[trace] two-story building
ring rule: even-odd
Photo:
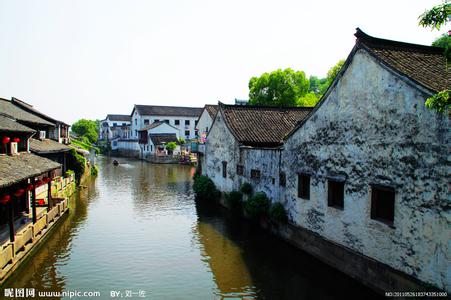
[[[205,105],[199,117],[197,124],[196,129],[198,133],[199,142],[204,143],[206,139],[206,137],[213,122],[213,120],[218,110],[218,105],[214,105],[208,104],[206,105]]]

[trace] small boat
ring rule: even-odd
[[[116,160],[114,160],[113,162],[113,166],[114,164],[115,166],[119,165],[119,162]]]

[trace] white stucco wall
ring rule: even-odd
[[[282,157],[283,170],[287,173],[287,186],[281,193],[292,221],[298,225],[316,232],[328,239],[389,265],[396,269],[447,290],[451,290],[450,254],[451,226],[450,203],[446,178],[450,175],[448,166],[449,132],[447,118],[425,108],[424,102],[428,95],[409,84],[384,68],[363,50],[358,50],[343,77],[311,118],[287,140]],[[395,212],[393,228],[371,218],[371,184],[389,185],[395,188]],[[327,176],[338,176],[346,178],[345,185],[344,210],[327,206]],[[311,172],[310,201],[297,198],[297,172]]]
[[[199,136],[200,138],[202,135],[202,134],[206,135],[211,127],[213,120],[209,113],[208,113],[206,109],[204,109],[199,119],[197,127]]]
[[[214,123],[211,128],[205,146],[205,164],[203,164],[203,173],[212,179],[218,189],[223,192],[229,192],[233,190],[237,190],[239,187],[239,183],[236,174],[237,157],[236,153],[238,153],[238,144],[234,137],[225,124],[223,116],[221,112],[217,113]],[[223,178],[223,167],[222,163],[223,161],[227,162],[227,177]]]
[[[144,155],[144,156],[151,155],[155,153],[155,147],[156,147],[152,142],[149,136],[151,134],[176,134],[177,139],[179,139],[179,129],[173,127],[165,123],[162,124],[154,128],[147,130],[148,142],[146,145],[140,144],[141,150]],[[180,146],[177,146],[173,153],[174,155],[180,154]]]

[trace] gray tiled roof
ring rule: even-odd
[[[150,134],[149,136],[151,140],[154,145],[160,145],[164,143],[166,143],[173,142],[178,143],[178,140],[176,134]]]
[[[0,155],[0,174],[3,174],[0,177],[0,188],[8,186],[26,179],[61,167],[61,164],[55,162],[46,158],[41,157],[27,152],[23,152],[18,155]]]
[[[15,105],[10,101],[5,99],[0,99],[0,111],[1,113],[9,116],[19,121],[20,121],[42,125],[46,125],[55,126],[54,124],[39,117]]]
[[[136,111],[141,115],[165,116],[171,116],[194,117],[199,117],[203,109],[204,108],[192,107],[185,107],[165,106],[143,105],[135,105]]]
[[[70,150],[71,148],[70,147],[53,140],[49,139],[40,140],[32,138],[30,140],[30,151],[34,152],[35,153],[52,153],[65,152]]]
[[[130,122],[131,118],[130,115],[112,114],[108,114],[106,118],[107,119],[109,119],[111,121],[121,121],[126,122],[126,121]]]
[[[447,66],[443,48],[434,47],[407,43],[377,38],[368,35],[358,28],[355,35],[357,38],[357,44],[363,47],[367,50],[383,63],[402,74],[408,77],[417,83],[433,91],[438,92],[446,89],[450,89],[450,73]]]
[[[1,115],[0,116],[0,131],[22,132],[26,132],[29,133],[35,132],[35,130],[23,125],[8,117]]]
[[[244,145],[259,147],[275,147],[283,144],[283,139],[296,125],[299,122],[306,118],[312,110],[312,108],[303,107],[293,108],[286,108],[242,105],[228,105],[220,104],[220,109],[223,113],[225,121],[229,129],[238,141]]]

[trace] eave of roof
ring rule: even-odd
[[[0,98],[0,110],[3,114],[8,116],[16,120],[26,123],[31,124],[35,124],[47,126],[54,126],[56,125],[27,111],[14,104],[9,100]]]
[[[70,147],[52,140],[50,139],[40,140],[32,138],[31,138],[29,143],[30,151],[40,154],[58,153],[67,152],[71,150],[71,148]]]
[[[0,114],[0,131],[20,132],[27,133],[33,133],[37,131],[33,129],[19,123],[9,117]]]
[[[6,187],[22,181],[29,178],[40,175],[44,173],[61,167],[61,164],[55,162],[46,158],[26,152],[23,152],[17,155],[0,155],[0,174],[3,174],[0,178],[0,188]]]
[[[31,104],[27,103],[24,101],[14,97],[13,96],[11,102],[15,105],[19,106],[21,108],[46,120],[52,123],[57,124],[62,124],[67,126],[71,126],[70,125],[62,121],[53,118],[45,114],[34,108]]]

